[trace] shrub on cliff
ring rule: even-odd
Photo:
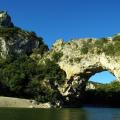
[[[2,27],[0,29],[0,36],[5,37],[7,38],[12,37],[20,31],[21,29],[17,27],[10,28],[6,28]]]
[[[113,41],[120,41],[120,34],[117,34],[113,36]]]

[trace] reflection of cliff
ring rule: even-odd
[[[87,118],[86,111],[85,111],[82,109],[65,109],[62,113],[62,115],[64,119],[62,120],[87,120]]]
[[[49,111],[45,113],[48,114],[49,118],[48,116],[49,120],[87,120],[87,118],[86,111],[81,108],[82,109],[72,109],[64,108],[66,109],[61,109],[47,110]]]

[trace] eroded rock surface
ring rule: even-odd
[[[85,89],[87,81],[88,81],[91,76],[99,72],[105,71],[107,70],[110,72],[120,81],[120,48],[120,36],[119,34],[115,35],[115,36],[107,38],[102,38],[101,40],[92,38],[91,39],[85,38],[87,39],[75,39],[68,42],[64,42],[63,40],[59,40],[54,44],[50,53],[51,57],[53,53],[61,53],[62,55],[57,63],[58,63],[62,70],[63,69],[66,73],[67,77],[66,79],[66,83],[61,87],[59,87],[59,89],[60,93],[64,96],[70,96],[72,95],[76,97],[79,97],[83,90]]]
[[[37,35],[33,32],[29,32],[21,29],[17,27],[14,27],[13,22],[12,24],[11,17],[6,13],[8,12],[1,11],[0,14],[0,58],[2,58],[6,59],[8,57],[15,57],[25,54],[31,54],[33,51],[33,49],[36,49],[41,47],[42,50],[42,48],[46,48],[46,50],[44,49],[43,51],[45,50],[45,51],[49,49],[48,48],[43,42],[41,37],[37,37]]]

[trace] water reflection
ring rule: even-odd
[[[51,111],[51,118],[48,120],[87,120],[86,117],[85,111],[81,109],[61,109],[57,110]],[[54,116],[53,114],[54,112]]]
[[[86,112],[87,120],[120,120],[120,108],[84,108],[84,109]]]
[[[86,117],[85,111],[81,109],[14,109],[14,108],[12,109],[8,108],[10,109],[3,108],[1,109],[0,110],[0,119],[3,120],[87,120]]]
[[[19,109],[11,108],[13,109],[9,108],[0,108],[0,120],[120,120],[120,109],[108,108],[87,108],[71,109]]]

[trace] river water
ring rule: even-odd
[[[0,108],[0,120],[120,120],[120,108],[96,108],[88,107],[90,108],[84,107],[86,108],[72,108],[56,109],[24,109],[8,108]]]

